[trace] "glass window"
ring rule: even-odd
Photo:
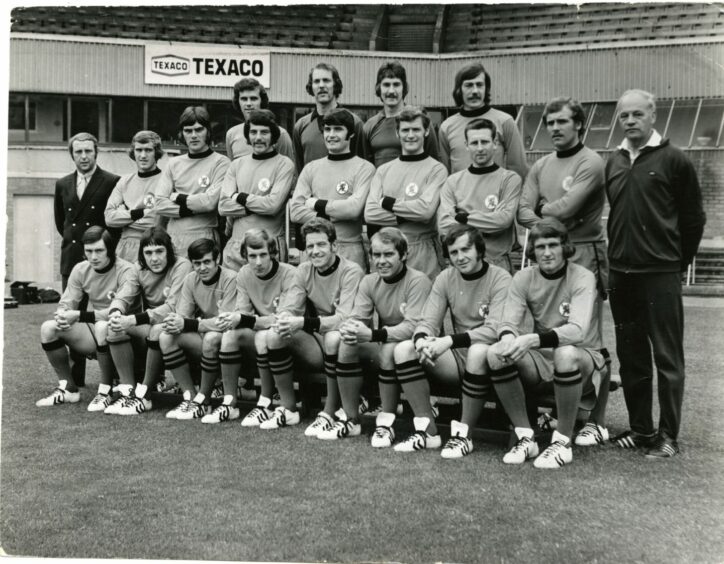
[[[692,145],[702,147],[713,147],[717,145],[718,137],[724,111],[724,100],[703,100],[695,131]]]
[[[615,101],[606,103],[599,103],[595,105],[592,115],[590,119],[585,140],[585,144],[592,149],[606,149],[611,130],[611,127],[615,125],[614,121],[616,105]]]
[[[8,126],[10,130],[25,130],[25,95],[11,95],[9,98],[9,111]],[[29,131],[35,131],[36,127],[36,105],[34,101],[30,101],[29,106]]]
[[[539,126],[543,111],[544,106],[540,105],[541,106],[525,106],[522,121],[521,119],[522,128],[521,135],[524,142],[524,146],[526,150],[531,150],[533,145],[534,139]]]
[[[698,108],[699,100],[677,100],[674,106],[668,129],[664,136],[670,139],[671,143],[676,146],[685,148],[688,147]]]
[[[129,143],[137,131],[144,130],[143,119],[143,100],[139,98],[112,98],[112,107],[111,142],[125,144]]]
[[[238,124],[238,119],[234,114],[233,106],[228,102],[222,103],[209,103],[205,105],[209,112],[211,120],[212,136],[212,140],[215,147],[224,146],[226,133],[231,126]]]
[[[190,105],[188,102],[182,102],[150,100],[148,103],[148,128],[158,134],[161,138],[164,145],[182,145],[177,137],[178,129],[178,121],[180,116],[184,109]]]

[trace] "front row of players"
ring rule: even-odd
[[[595,277],[590,271],[567,260],[574,252],[565,227],[553,218],[542,219],[530,232],[529,256],[537,262],[512,276],[504,269],[485,262],[485,242],[475,226],[454,225],[443,239],[452,264],[431,283],[426,274],[407,266],[408,241],[398,228],[384,227],[372,235],[370,255],[376,272],[365,276],[359,266],[337,254],[336,228],[324,218],[307,220],[302,229],[307,258],[298,268],[277,261],[277,240],[262,229],[249,230],[240,249],[247,263],[237,274],[219,264],[219,248],[213,240],[199,238],[188,247],[188,260],[176,256],[169,235],[160,227],[151,228],[141,237],[136,265],[115,256],[115,241],[100,227],[89,228],[82,239],[87,260],[75,266],[54,318],[41,325],[41,344],[58,376],[59,386],[36,406],[77,403],[81,398],[69,368],[68,349],[98,358],[102,381],[87,410],[132,416],[152,408],[147,391],[154,389],[165,368],[172,372],[183,393],[183,401],[166,415],[173,419],[200,419],[206,424],[238,419],[237,388],[242,368],[247,377],[256,369],[262,386],[256,407],[242,419],[242,426],[275,429],[300,423],[294,389],[294,373],[325,372],[327,389],[324,407],[304,433],[328,441],[361,434],[359,407],[364,369],[377,372],[381,402],[371,446],[405,452],[442,447],[430,398],[430,382],[461,387],[461,419],[451,423],[451,436],[441,451],[444,458],[461,458],[474,450],[470,433],[493,390],[509,416],[518,440],[502,461],[517,465],[534,456],[536,468],[556,468],[571,462],[576,416],[581,405],[590,410],[590,420],[574,438],[579,447],[600,444],[608,437],[604,422],[608,384],[601,348]],[[552,385],[559,421],[549,446],[539,455],[525,397]],[[394,420],[401,391],[413,410],[414,433],[395,444]],[[224,393],[220,406],[210,410],[211,390],[221,377]],[[146,349],[143,383],[136,383],[134,358]],[[201,376],[198,391],[192,377],[191,364],[200,362]],[[452,334],[439,336],[448,310],[452,320]],[[88,294],[93,311],[77,310],[83,294]],[[112,383],[117,371],[120,395],[114,401]],[[532,317],[533,332],[525,331]],[[275,387],[280,398],[273,406]]]

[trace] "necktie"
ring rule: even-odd
[[[86,176],[81,174],[79,178],[79,180],[77,188],[77,195],[79,200],[82,199],[83,194],[87,186],[87,180]]]

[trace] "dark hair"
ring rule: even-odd
[[[148,268],[143,252],[146,247],[159,245],[166,248],[167,258],[167,265],[166,270],[170,269],[176,262],[176,257],[173,243],[170,236],[164,228],[157,226],[148,229],[143,233],[139,241],[138,262],[143,270],[147,270]]]
[[[309,220],[303,224],[301,229],[302,235],[306,245],[306,238],[309,233],[319,233],[326,234],[330,243],[334,243],[336,240],[336,230],[333,224],[327,219],[317,217]]]
[[[355,123],[353,114],[348,110],[341,108],[335,108],[324,115],[322,121],[324,126],[329,126],[333,125],[342,126],[347,130],[347,139],[349,140],[355,133]]]
[[[395,116],[396,130],[399,130],[400,124],[402,122],[411,122],[418,118],[422,119],[422,123],[425,130],[429,130],[431,121],[425,109],[420,106],[408,106],[399,115]]]
[[[556,97],[548,102],[545,106],[541,120],[544,126],[546,126],[546,119],[549,114],[559,112],[563,110],[566,107],[570,108],[572,115],[572,119],[574,123],[578,123],[582,126],[578,132],[579,139],[583,139],[585,133],[586,115],[582,105],[576,100],[570,97]]]
[[[409,90],[409,86],[407,81],[405,68],[397,61],[384,63],[378,70],[375,87],[375,92],[378,98],[381,98],[381,83],[384,78],[396,78],[401,80],[403,85],[403,100],[407,95]]]
[[[133,160],[136,160],[134,151],[136,143],[153,143],[155,161],[157,161],[163,157],[164,151],[162,148],[162,142],[160,136],[155,132],[147,130],[143,130],[138,132],[133,136],[128,153],[129,157]]]
[[[529,231],[528,245],[526,252],[526,257],[531,260],[535,260],[535,243],[538,239],[547,238],[559,238],[563,249],[563,254],[564,258],[569,259],[575,252],[575,248],[570,239],[567,228],[558,219],[551,217],[546,217],[537,222],[535,226]]]
[[[447,249],[448,247],[453,244],[462,236],[467,234],[470,242],[474,245],[481,259],[485,257],[486,248],[484,239],[482,234],[478,229],[473,226],[464,224],[458,224],[453,226],[445,236],[443,242]]]
[[[245,232],[241,243],[240,252],[242,257],[247,261],[247,248],[258,249],[262,248],[266,246],[269,253],[272,257],[278,257],[278,247],[276,238],[270,236],[268,232],[264,229],[253,228]]]
[[[395,227],[383,227],[372,236],[370,242],[371,244],[374,240],[378,240],[383,243],[393,244],[400,257],[404,257],[408,251],[408,240],[401,230]],[[370,246],[370,254],[372,254],[372,250]]]
[[[206,142],[207,144],[211,143],[211,120],[208,112],[203,106],[188,106],[182,113],[179,119],[178,128],[178,138],[181,143],[185,145],[186,143],[183,134],[183,128],[187,126],[191,126],[198,122],[201,125],[207,130],[207,137]]]
[[[277,143],[280,137],[280,129],[275,120],[275,115],[270,110],[265,109],[261,110],[253,110],[250,114],[248,120],[244,122],[244,136],[248,143],[251,144],[249,133],[251,124],[259,126],[265,126],[269,128],[271,132],[271,139],[272,145]]]
[[[326,63],[319,63],[310,70],[306,87],[306,91],[310,96],[314,95],[312,88],[313,80],[313,71],[316,69],[326,70],[332,74],[333,82],[333,94],[335,98],[340,96],[342,94],[343,84],[338,71],[333,65]]]
[[[454,89],[452,94],[456,105],[461,106],[463,105],[463,101],[461,88],[464,81],[474,78],[483,73],[485,77],[485,94],[483,99],[484,105],[489,105],[491,94],[491,81],[490,76],[481,63],[471,63],[459,70],[455,77],[454,85]]]
[[[214,260],[218,259],[220,250],[218,245],[214,240],[206,238],[201,238],[192,242],[189,246],[187,252],[189,260],[201,260],[206,254],[211,253]]]
[[[467,143],[467,134],[469,130],[478,130],[487,129],[491,131],[491,137],[494,141],[496,139],[497,131],[496,125],[491,121],[487,119],[483,118],[478,118],[469,122],[466,126],[464,130],[464,136]]]
[[[70,155],[73,156],[73,143],[76,141],[92,141],[94,146],[94,150],[97,157],[98,153],[98,142],[97,138],[93,135],[89,133],[85,132],[80,132],[72,136],[70,140],[69,139],[68,147]]]
[[[244,91],[254,90],[258,90],[261,104],[261,109],[267,109],[269,106],[269,98],[265,88],[257,79],[251,78],[244,78],[234,83],[233,92],[232,105],[237,112],[243,116],[243,113],[238,100],[240,93]]]
[[[101,240],[104,242],[107,251],[107,255],[113,263],[116,258],[116,249],[117,243],[116,239],[112,236],[108,230],[100,226],[92,226],[85,230],[82,236],[82,241],[83,245],[95,243]]]

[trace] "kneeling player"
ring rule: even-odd
[[[69,361],[69,349],[81,355],[97,355],[101,374],[101,381],[97,394],[88,406],[88,411],[103,411],[111,402],[111,388],[114,371],[103,329],[95,327],[96,317],[100,320],[107,319],[108,309],[115,294],[131,274],[132,264],[115,256],[116,243],[108,231],[97,225],[86,230],[82,239],[86,260],[77,264],[73,269],[53,320],[45,321],[41,327],[41,343],[51,365],[58,375],[59,385],[49,396],[37,401],[36,405],[41,407],[80,402],[80,394],[71,372]],[[93,311],[81,311],[77,308],[86,293]]]
[[[306,222],[301,228],[309,261],[303,262],[297,269],[291,287],[279,309],[279,313],[272,331],[267,331],[267,345],[269,366],[281,399],[281,405],[276,408],[271,418],[261,423],[260,428],[271,429],[298,424],[300,419],[296,406],[293,384],[293,357],[313,371],[323,369],[327,377],[327,397],[322,417],[333,423],[340,402],[336,376],[336,366],[340,337],[337,328],[350,315],[359,283],[363,275],[362,269],[357,264],[337,255],[336,231],[334,225],[326,219],[315,218]],[[304,314],[308,304],[313,312]]]
[[[229,328],[223,333],[219,357],[225,397],[224,403],[201,420],[204,424],[236,419],[240,416],[236,403],[237,384],[243,357],[246,361],[247,369],[251,369],[255,360],[261,383],[261,391],[256,407],[243,418],[241,425],[247,427],[257,426],[270,418],[273,413],[271,409],[274,381],[270,371],[267,347],[267,332],[276,320],[277,308],[291,285],[296,268],[291,265],[278,262],[277,239],[261,228],[248,230],[241,242],[241,255],[246,264],[240,270],[236,278],[236,306],[233,312],[226,312],[219,315],[220,326]]]
[[[454,438],[446,444],[442,455],[447,458],[457,458],[468,454],[473,448],[468,436],[468,426],[475,423],[481,411],[489,385],[480,353],[468,348],[477,343],[490,343],[495,337],[495,329],[511,276],[503,269],[484,262],[485,244],[481,233],[473,226],[460,225],[451,227],[444,240],[452,265],[441,273],[433,283],[432,290],[423,310],[421,323],[416,329],[412,340],[400,343],[394,351],[396,376],[415,415],[413,422],[416,432],[393,448],[398,451],[407,452],[429,448],[439,448],[441,444],[430,403],[429,377],[449,386],[462,386],[463,406],[463,422],[454,421],[450,428]],[[436,338],[449,308],[451,314],[454,334]]]
[[[227,327],[225,323],[220,323],[217,315],[221,312],[233,311],[236,297],[235,273],[219,265],[219,249],[214,240],[204,238],[195,241],[189,245],[188,254],[193,270],[184,280],[176,308],[176,312],[168,314],[163,321],[163,328],[159,340],[165,367],[170,370],[183,391],[184,401],[165,415],[169,418],[185,420],[199,418],[210,411],[208,400],[213,386],[219,375],[219,355],[222,333]],[[196,395],[187,357],[201,358],[201,385]],[[223,402],[229,404],[227,395]]]
[[[558,468],[572,461],[571,441],[582,392],[608,384],[600,381],[604,360],[596,345],[600,340],[597,310],[594,306],[596,298],[596,279],[591,271],[568,260],[574,253],[566,228],[555,218],[543,218],[530,232],[529,242],[537,264],[516,273],[509,291],[499,332],[500,341],[491,347],[487,356],[495,389],[514,426],[519,442],[503,457],[503,463],[518,464],[537,455],[539,450],[527,414],[524,387],[531,388],[547,381],[553,381],[558,417],[558,425],[549,447],[533,461],[536,468]],[[603,393],[591,413],[589,422],[603,427],[606,404]],[[520,334],[520,329],[528,310],[534,323],[534,333]]]
[[[360,434],[361,428],[358,420],[359,396],[363,381],[360,361],[375,361],[379,369],[379,379],[382,410],[377,417],[377,429],[372,438],[372,446],[377,447],[391,446],[394,436],[392,429],[399,394],[394,369],[394,348],[396,344],[411,337],[414,328],[418,324],[424,303],[430,293],[431,283],[424,273],[406,266],[407,250],[407,240],[398,228],[386,227],[377,232],[371,239],[371,256],[376,272],[365,276],[359,286],[351,317],[340,326],[342,341],[339,348],[336,373],[344,414],[336,424],[331,425],[331,421],[323,411],[310,428],[310,434],[317,430],[317,438],[329,440]],[[376,311],[379,318],[379,329],[373,330],[369,327]]]
[[[155,227],[145,231],[139,242],[138,258],[131,275],[111,304],[107,336],[110,352],[119,375],[121,396],[105,409],[106,414],[135,415],[151,409],[153,404],[146,396],[148,390],[153,388],[163,373],[163,362],[159,342],[163,321],[168,314],[174,311],[184,280],[192,269],[189,261],[182,257],[176,257],[171,238],[163,228]],[[134,353],[131,338],[145,340],[147,347],[145,370],[143,382],[136,385],[134,370]],[[145,311],[135,314],[127,314],[140,295]]]

